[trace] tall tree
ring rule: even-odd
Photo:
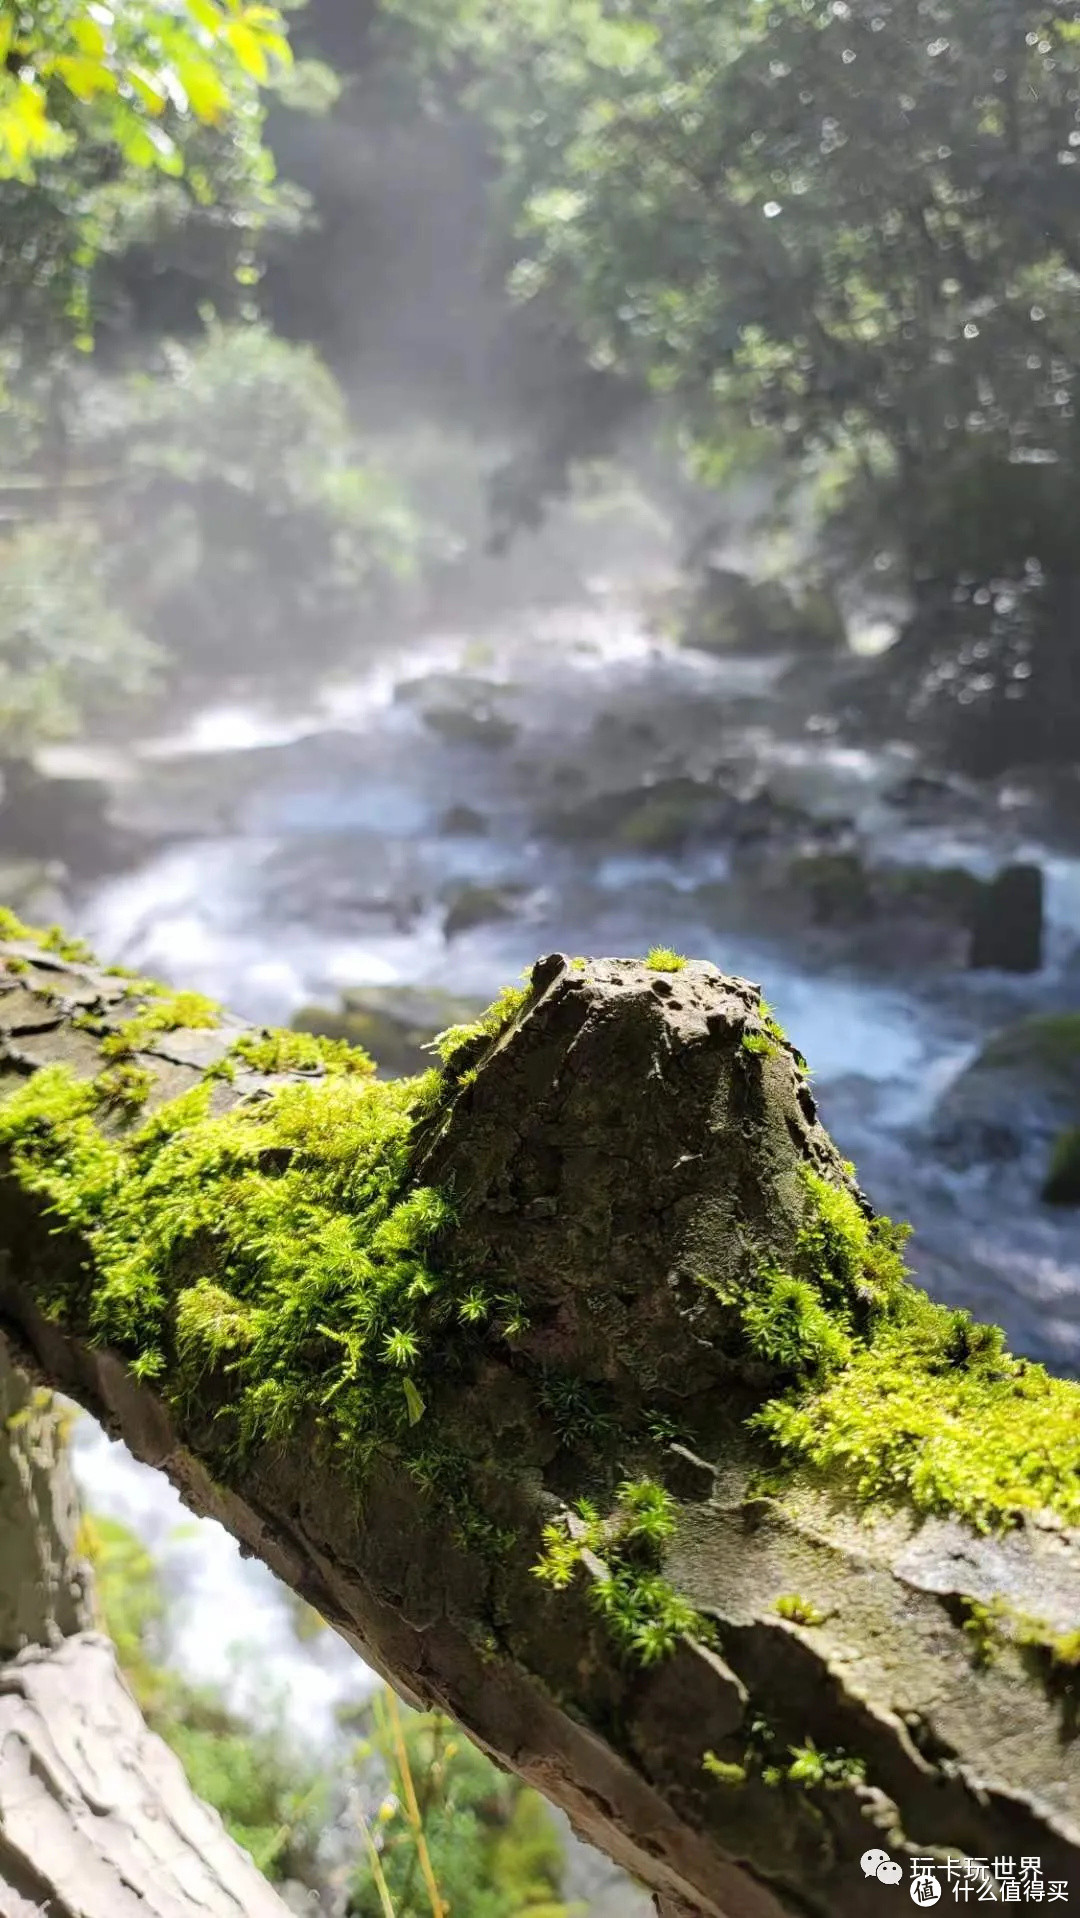
[[[1015,582],[995,618],[990,594],[952,617],[935,690],[980,710],[1003,706],[1017,745],[1067,754],[1075,734],[1076,638],[1072,545],[1080,479],[1075,387],[1080,346],[1080,14],[1060,0],[706,0],[574,0],[573,6],[476,0],[392,0],[429,36],[436,64],[454,49],[504,157],[499,203],[515,236],[511,282],[522,302],[550,300],[575,321],[596,365],[645,381],[677,401],[702,473],[728,475],[731,448],[749,425],[799,470],[827,472],[829,507],[851,559],[885,568],[916,589],[984,588],[994,578]]]

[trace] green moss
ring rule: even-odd
[[[93,964],[94,956],[86,941],[69,936],[57,925],[52,925],[40,936],[39,942],[43,950],[55,954],[70,963]]]
[[[806,1790],[819,1789],[832,1790],[848,1788],[865,1783],[866,1775],[865,1762],[840,1749],[820,1751],[810,1738],[804,1745],[789,1747],[790,1759],[779,1780]],[[765,1772],[766,1782],[775,1782]]]
[[[714,1780],[727,1787],[736,1788],[746,1784],[748,1777],[747,1768],[742,1764],[726,1762],[718,1758],[714,1752],[708,1750],[703,1754],[702,1767]]]
[[[678,971],[686,967],[688,960],[669,948],[656,946],[649,950],[645,963],[649,969],[664,973]]]
[[[259,1034],[245,1034],[230,1048],[230,1057],[266,1074],[334,1070],[369,1075],[375,1073],[375,1063],[366,1052],[344,1040],[324,1038],[300,1031],[264,1028]]]
[[[833,1316],[812,1283],[771,1267],[760,1271],[753,1296],[744,1306],[742,1316],[743,1330],[751,1352],[781,1369],[804,1375],[822,1375],[837,1370],[850,1360],[853,1348],[849,1335]]]
[[[1053,1147],[1049,1169],[1042,1193],[1044,1202],[1057,1205],[1080,1205],[1080,1125],[1067,1130],[1059,1136]]]
[[[29,926],[8,908],[0,907],[0,939],[33,944],[71,963],[92,963],[94,955],[84,941],[69,935],[57,924],[44,929]]]
[[[496,1038],[511,1025],[531,997],[531,986],[506,987],[487,1012],[479,1019],[469,1024],[452,1026],[438,1035],[432,1044],[444,1067],[453,1069],[454,1063],[476,1046]]]
[[[123,1059],[147,1048],[157,1036],[174,1030],[215,1029],[221,1022],[221,1008],[203,995],[189,991],[168,991],[155,996],[122,1026],[107,1036],[101,1047],[103,1056],[112,1059]]]
[[[984,1529],[1045,1506],[1072,1522],[1080,1518],[1080,1396],[1073,1385],[1050,1377],[1042,1368],[1007,1355],[1000,1330],[975,1324],[970,1315],[935,1304],[907,1282],[899,1251],[903,1236],[888,1220],[866,1220],[851,1194],[807,1173],[811,1212],[797,1251],[798,1275],[813,1286],[851,1350],[839,1368],[824,1369],[812,1335],[806,1342],[802,1385],[767,1403],[749,1423],[792,1459],[801,1459],[851,1485],[860,1497],[907,1501],[923,1512],[956,1513]],[[808,1386],[805,1369],[816,1361],[819,1382]],[[798,1334],[792,1335],[790,1357],[798,1360]]]
[[[18,975],[27,973],[31,970],[29,960],[17,955],[4,955],[4,964],[7,971]]]
[[[751,1032],[743,1032],[741,1043],[744,1050],[751,1054],[771,1058],[780,1056],[780,1047],[769,1037],[765,1033]]]
[[[40,943],[45,934],[26,925],[16,914],[6,907],[0,907],[0,939],[7,941],[14,941]]]
[[[675,1529],[675,1511],[667,1492],[649,1480],[627,1481],[619,1488],[614,1512],[606,1521],[587,1500],[578,1505],[579,1522],[571,1529],[563,1522],[544,1527],[542,1556],[533,1568],[535,1577],[557,1591],[571,1585],[588,1550],[604,1563],[604,1573],[589,1586],[589,1599],[621,1653],[643,1666],[653,1665],[671,1654],[687,1634],[711,1642],[713,1628],[661,1574],[663,1552]]]
[[[136,1110],[145,1104],[152,1090],[154,1081],[152,1073],[127,1061],[120,1061],[97,1076],[96,1088],[104,1105],[118,1106],[130,1111]]]
[[[798,1594],[784,1594],[776,1600],[774,1609],[780,1617],[786,1620],[809,1628],[819,1626],[827,1621],[827,1614],[823,1612],[811,1601]]]
[[[85,1240],[95,1283],[88,1294],[83,1269],[59,1263],[42,1283],[41,1302],[48,1312],[125,1354],[138,1377],[162,1379],[172,1400],[186,1406],[209,1368],[229,1363],[231,1448],[285,1435],[299,1422],[322,1437],[360,1477],[377,1447],[407,1446],[423,1400],[425,1371],[444,1374],[449,1358],[443,1327],[454,1322],[459,1342],[500,1335],[502,1300],[493,1299],[485,1322],[462,1325],[455,1286],[427,1263],[426,1249],[449,1212],[439,1193],[407,1183],[407,1157],[414,1116],[433,1090],[423,1081],[380,1083],[345,1060],[316,1079],[291,1082],[220,1117],[211,1116],[212,1081],[206,1080],[118,1138],[106,1138],[98,1125],[116,1083],[78,1081],[60,1065],[44,1068],[0,1104],[0,1139],[23,1186],[45,1201],[58,1229],[75,1229]]]

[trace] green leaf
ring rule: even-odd
[[[425,1411],[425,1402],[411,1379],[406,1378],[402,1381],[404,1394],[407,1405],[410,1425],[416,1425],[423,1416]]]

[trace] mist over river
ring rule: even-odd
[[[148,836],[145,851],[117,875],[76,885],[69,918],[106,958],[211,993],[251,1020],[286,1023],[299,1006],[359,985],[435,986],[491,998],[543,952],[635,954],[661,943],[757,981],[812,1067],[822,1115],[880,1209],[913,1221],[912,1263],[931,1292],[1003,1324],[1014,1347],[1063,1371],[1080,1370],[1080,1232],[1074,1211],[1039,1206],[1024,1159],[957,1172],[942,1164],[926,1135],[931,1106],[992,1030],[1025,1012],[1068,1004],[1080,941],[1080,858],[1039,838],[1041,816],[1016,792],[989,794],[953,784],[929,823],[889,797],[918,767],[910,747],[850,748],[786,697],[783,656],[710,658],[652,634],[638,594],[601,581],[565,605],[528,608],[461,631],[432,629],[366,667],[311,687],[303,702],[249,689],[186,713],[175,728],[125,745],[53,753],[52,770],[105,775],[117,824]],[[875,855],[989,872],[1008,859],[1037,859],[1046,874],[1046,966],[1030,977],[866,958],[848,946],[757,928],[725,889],[735,854],[722,824],[667,847],[628,845],[619,830],[620,808],[681,783],[708,789],[721,773],[742,804],[761,791],[828,831],[843,821]],[[167,1549],[184,1601],[178,1655],[193,1672],[284,1691],[294,1724],[326,1737],[336,1703],[359,1685],[356,1660],[329,1636],[312,1648],[297,1643],[269,1573],[242,1561],[218,1527],[202,1524]],[[82,1421],[76,1460],[89,1498],[160,1542],[183,1517],[174,1493]],[[611,829],[577,829],[609,796]],[[254,1666],[236,1667],[232,1645],[254,1642]]]

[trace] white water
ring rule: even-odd
[[[774,732],[762,704],[785,662],[765,659],[718,661],[658,644],[616,599],[519,616],[481,636],[437,634],[366,673],[313,691],[302,714],[253,702],[220,704],[127,755],[116,786],[125,817],[168,825],[180,840],[79,901],[79,928],[105,956],[205,990],[256,1021],[285,1021],[303,999],[332,997],[343,984],[435,984],[490,995],[544,951],[637,952],[668,943],[763,983],[780,1018],[812,1063],[824,1116],[881,1206],[914,1220],[917,1267],[933,1291],[1003,1323],[1016,1346],[1061,1367],[1080,1365],[1080,1254],[1074,1222],[1040,1212],[1015,1170],[957,1177],[938,1168],[913,1132],[993,1024],[1050,996],[1080,937],[1080,862],[1024,843],[1006,815],[945,831],[899,824],[887,791],[913,769],[910,749],[873,752],[839,746],[824,729],[792,739]],[[725,753],[767,777],[773,792],[821,816],[856,817],[884,856],[989,870],[1008,857],[1039,857],[1048,877],[1049,969],[1034,983],[974,975],[894,982],[811,968],[802,955],[707,923],[694,892],[727,871],[722,844],[663,858],[539,839],[534,814],[572,791],[575,765],[590,775],[605,752],[614,786],[624,754],[626,783],[663,775],[674,728],[678,773],[706,773]],[[291,1640],[269,1575],[243,1562],[216,1526],[183,1549],[186,1619],[180,1650],[194,1670],[228,1674],[236,1637],[256,1642],[264,1683],[287,1691],[301,1719],[325,1718],[349,1674],[320,1648],[315,1662]],[[457,671],[485,680],[493,708],[520,730],[504,748],[446,741],[418,715],[416,681]],[[163,1482],[84,1434],[79,1468],[95,1504],[126,1511],[142,1533],[175,1523],[179,1507]],[[448,897],[465,882],[524,887],[518,912],[446,942],[441,926]],[[638,748],[595,745],[594,723],[609,714],[657,734]],[[474,807],[489,823],[483,837],[442,831],[440,818],[450,805]]]

